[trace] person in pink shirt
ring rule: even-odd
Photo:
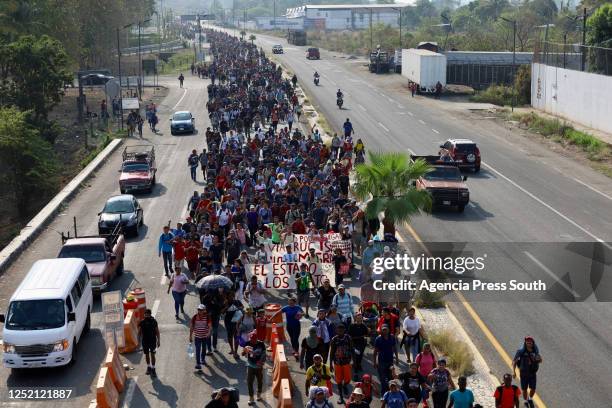
[[[437,365],[436,358],[431,349],[431,345],[428,343],[424,343],[422,352],[417,355],[415,361],[418,366],[418,370],[420,374],[427,378],[430,373]],[[427,388],[423,397],[423,401],[425,401],[424,406],[429,397],[429,391]]]
[[[172,289],[172,295],[174,300],[175,312],[175,317],[178,321],[179,306],[182,313],[185,314],[184,307],[184,301],[187,290],[187,284],[189,283],[189,279],[182,272],[182,268],[179,266],[175,267],[175,272],[172,276],[170,280],[167,292],[169,293]]]

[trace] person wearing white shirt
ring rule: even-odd
[[[402,340],[409,363],[411,358],[414,362],[419,353],[420,345],[420,337],[421,327],[419,319],[416,316],[416,309],[412,306],[409,310],[407,315],[403,322],[403,338]]]

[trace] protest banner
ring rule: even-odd
[[[267,289],[296,289],[295,274],[299,272],[299,263],[272,262],[268,264],[246,264],[245,268],[248,280],[254,275],[258,277],[259,282]],[[316,287],[321,285],[324,277],[329,278],[331,286],[335,286],[335,273],[333,264],[325,263],[306,263],[313,279],[313,285]]]
[[[343,254],[351,264],[352,262],[351,240],[341,240],[341,235],[336,233],[331,234],[326,234],[323,238],[316,236],[312,237],[306,234],[289,234],[287,240],[282,244],[275,244],[269,243],[264,246],[272,262],[278,263],[283,261],[283,257],[287,252],[286,246],[290,246],[293,253],[297,253],[297,263],[308,262],[309,250],[313,248],[321,263],[333,263],[334,252],[336,248],[340,248]]]

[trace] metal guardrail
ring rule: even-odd
[[[161,50],[165,51],[170,49],[172,50],[176,49],[183,48],[183,39],[179,39],[175,40],[161,44]],[[149,44],[147,45],[141,45],[140,49],[141,53],[158,51],[160,48],[160,44]],[[135,47],[128,47],[121,50],[121,55],[126,55],[138,53],[139,47],[137,46]]]

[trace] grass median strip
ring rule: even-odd
[[[433,348],[446,357],[448,366],[455,376],[469,376],[475,372],[473,364],[474,357],[467,344],[457,339],[453,332],[449,330],[434,331],[427,332],[427,341],[431,344]]]

